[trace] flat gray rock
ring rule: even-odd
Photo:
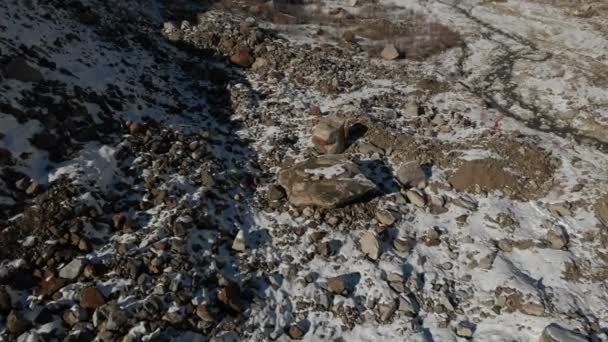
[[[292,205],[300,207],[309,206],[328,208],[340,207],[358,200],[367,195],[376,189],[376,185],[362,174],[358,166],[341,155],[326,155],[309,159],[279,172],[278,183],[286,190],[289,201]]]

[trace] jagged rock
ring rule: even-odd
[[[344,120],[334,117],[323,117],[320,121],[313,129],[311,139],[319,151],[324,154],[338,154],[344,152],[346,145],[346,133]]]
[[[386,60],[394,60],[400,57],[400,54],[394,44],[389,44],[384,47],[384,48],[381,53],[381,57]]]
[[[59,270],[59,276],[62,278],[72,280],[76,279],[79,276],[83,269],[85,265],[85,260],[76,258],[66,265]]]
[[[544,328],[541,336],[538,342],[586,342],[590,340],[583,335],[579,333],[566,329],[555,323],[552,323]]]
[[[360,247],[363,254],[367,256],[373,260],[377,260],[381,253],[381,249],[380,242],[374,232],[364,232],[359,240]]]
[[[358,166],[341,156],[333,155],[313,157],[290,168],[280,171],[278,177],[278,183],[286,189],[290,203],[297,207],[312,206],[326,208],[340,207],[358,200],[375,190],[376,186],[360,172]]]
[[[418,162],[414,161],[410,161],[402,164],[399,168],[396,175],[397,179],[403,186],[408,187],[415,187],[422,182],[426,180],[426,175],[423,170],[420,166]]]

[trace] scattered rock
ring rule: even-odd
[[[326,208],[340,207],[361,199],[376,189],[375,184],[365,177],[360,171],[357,165],[338,155],[327,155],[309,159],[294,166],[280,171],[278,177],[278,183],[286,189],[290,203],[295,206],[301,207],[310,206]]]
[[[247,68],[252,66],[254,64],[255,60],[255,59],[247,49],[240,49],[235,52],[235,53],[231,55],[230,60],[233,63],[239,66]]]
[[[380,257],[381,249],[380,242],[374,232],[364,232],[359,240],[360,247],[363,254],[367,256],[372,260],[376,260]]]
[[[386,60],[394,60],[399,58],[400,54],[394,44],[389,44],[384,47],[384,48],[381,53],[381,57]]]
[[[418,162],[414,161],[402,163],[397,172],[397,180],[405,187],[415,187],[422,182],[426,180],[426,175],[423,170],[420,166]]]
[[[81,291],[80,298],[80,306],[84,308],[91,309],[96,309],[104,304],[105,304],[105,299],[102,293],[95,287],[87,287]]]
[[[388,303],[379,303],[378,306],[378,311],[379,317],[381,321],[385,322],[389,321],[397,310],[399,306],[399,302],[395,300],[392,301]]]
[[[320,121],[313,129],[311,140],[320,152],[324,154],[338,154],[344,152],[346,145],[346,133],[344,120],[334,117],[323,117]]]
[[[455,329],[456,334],[460,337],[463,337],[468,339],[472,338],[475,330],[475,324],[467,321],[461,321],[456,327],[456,331]]]
[[[304,329],[303,324],[295,324],[290,326],[287,330],[287,333],[290,338],[294,340],[301,340],[304,336],[306,333],[306,329]]]
[[[220,302],[234,310],[238,312],[242,311],[244,308],[244,304],[240,287],[236,283],[230,282],[225,286],[224,286],[218,294],[218,298]]]
[[[6,328],[9,333],[14,336],[18,336],[27,330],[30,324],[28,321],[24,320],[18,312],[13,309],[6,318]]]
[[[377,219],[381,224],[386,226],[390,226],[395,223],[396,219],[394,215],[390,211],[383,209],[379,209],[381,210],[376,211],[376,217]]]
[[[232,245],[232,249],[239,252],[244,252],[246,249],[246,244],[244,234],[242,230],[239,230],[234,240]]]
[[[425,207],[426,205],[426,200],[423,194],[422,195],[419,191],[412,189],[408,190],[405,194],[408,200],[413,204],[419,207]]]
[[[351,284],[349,284],[349,278],[352,274],[345,274],[334,277],[328,278],[327,281],[328,290],[335,294],[344,295],[348,294],[351,290]]]
[[[541,336],[538,342],[586,342],[590,340],[583,335],[579,333],[566,329],[555,323],[552,323],[544,328]]]
[[[77,259],[74,259],[69,263],[60,269],[59,274],[60,277],[66,279],[73,280],[77,278],[79,278],[78,277],[82,271],[85,265],[85,261],[82,259],[75,258]]]
[[[545,238],[549,245],[553,249],[562,249],[567,246],[568,242],[568,238],[562,227],[557,226],[548,231]]]

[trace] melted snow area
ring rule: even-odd
[[[330,0],[308,4],[322,20],[309,19],[299,6],[286,17],[251,12],[261,1],[207,3],[203,1],[114,0],[0,0],[0,341],[389,341],[608,341],[608,7],[603,1],[517,0]],[[320,154],[311,137],[322,116],[333,116],[346,123],[345,156],[362,170],[348,181],[373,182],[378,190],[340,208],[295,207],[277,181],[277,172]],[[355,38],[346,42],[344,26],[369,20],[371,4],[380,18],[405,25],[413,12],[456,33],[462,43],[439,49],[425,58],[382,58],[380,50],[394,40],[381,38],[379,51],[365,49],[371,41],[353,28]],[[346,168],[340,163],[306,171],[311,182],[321,179],[341,180]],[[413,160],[421,165],[414,175],[402,174],[399,166]],[[344,187],[328,185],[320,200]]]

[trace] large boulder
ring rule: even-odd
[[[340,207],[358,200],[376,190],[375,184],[363,175],[357,165],[340,155],[326,155],[309,159],[294,166],[280,171],[278,177],[278,183],[285,188],[290,203],[295,206],[312,206],[326,208]]]

